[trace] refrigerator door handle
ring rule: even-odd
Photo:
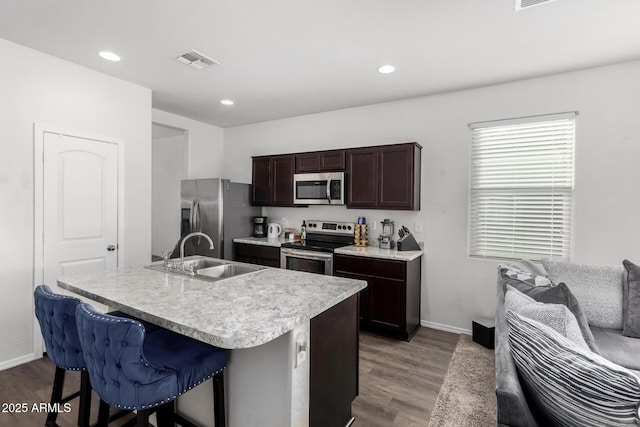
[[[193,213],[194,221],[194,231],[202,232],[201,222],[200,207],[199,199],[195,199],[194,202],[194,215]],[[196,239],[196,246],[199,246],[200,244],[201,237],[199,235]]]
[[[196,231],[194,227],[195,227],[194,220],[195,206],[196,200],[192,198],[191,203],[189,215],[189,230],[187,234],[191,233]]]

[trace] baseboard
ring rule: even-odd
[[[31,354],[23,356],[17,358],[2,362],[0,362],[0,371],[7,369],[12,368],[16,366],[36,360],[42,357],[42,355]]]
[[[422,326],[438,330],[460,334],[472,335],[472,331],[470,329],[466,329],[448,325],[422,320],[420,322],[421,326]]]

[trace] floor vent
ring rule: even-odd
[[[515,3],[515,10],[517,11],[544,4],[549,3],[550,3],[557,0],[516,0]]]
[[[176,59],[180,62],[199,70],[202,69],[207,68],[213,65],[220,65],[220,63],[194,50],[192,50],[177,57]]]

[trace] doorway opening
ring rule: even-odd
[[[152,260],[160,260],[164,251],[172,250],[180,238],[181,211],[180,206],[180,180],[188,178],[188,135],[186,130],[152,122]]]

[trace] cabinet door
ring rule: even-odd
[[[319,154],[320,170],[325,171],[345,171],[345,150],[332,150],[328,151],[320,152]]]
[[[345,150],[329,150],[327,151],[314,152],[295,154],[295,173],[327,171],[345,171]]]
[[[285,155],[283,156],[276,156],[272,157],[273,173],[273,180],[272,191],[273,195],[272,200],[272,205],[277,206],[293,206],[293,185],[294,163],[294,155]]]
[[[360,301],[359,318],[361,320],[368,320],[370,316],[369,301],[369,276],[362,274],[355,273],[351,272],[340,271],[336,271],[334,276],[367,281],[368,285],[365,289],[361,290],[359,294]]]
[[[376,207],[378,203],[378,148],[360,148],[348,150],[347,155],[347,167],[348,177],[347,181],[348,189],[348,194],[347,203],[348,207]]]
[[[405,311],[404,300],[405,286],[403,281],[372,276],[368,279],[369,319],[371,323],[394,332],[403,332],[405,328]]]
[[[378,207],[384,208],[401,209],[414,209],[414,144],[410,145],[398,145],[386,147],[380,147],[378,153],[379,188],[378,201]]]
[[[280,248],[265,246],[240,243],[234,243],[234,260],[236,261],[267,266],[276,268],[280,267]]]
[[[295,169],[296,173],[311,172],[315,172],[320,170],[320,152],[313,152],[311,153],[304,153],[295,155]]]
[[[271,160],[269,157],[261,157],[257,158],[253,158],[252,175],[252,205],[270,205],[272,201],[272,193],[271,189],[272,185]]]

